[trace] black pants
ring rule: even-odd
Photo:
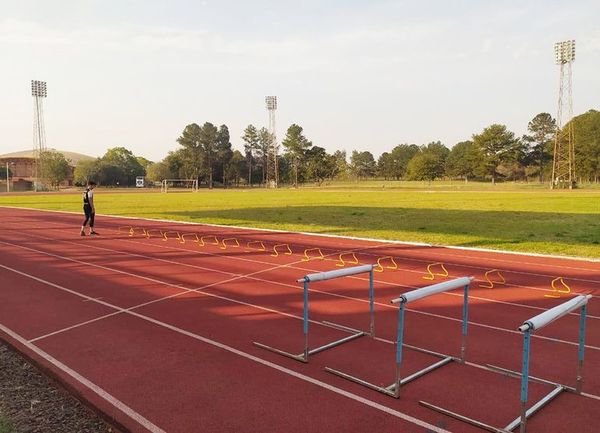
[[[92,229],[94,226],[94,222],[95,214],[92,210],[91,206],[87,205],[84,205],[83,210],[84,210],[85,218],[84,222],[83,222],[82,226],[86,226],[89,220],[89,224]]]

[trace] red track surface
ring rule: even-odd
[[[600,264],[585,261],[430,247],[288,233],[100,217],[100,238],[78,237],[79,215],[0,208],[0,337],[47,369],[84,399],[131,431],[204,432],[214,431],[275,432],[475,432],[482,431],[424,408],[417,401],[424,400],[498,427],[504,427],[519,414],[519,381],[479,368],[487,363],[520,371],[522,335],[515,329],[525,320],[572,297],[550,298],[552,280],[561,276],[574,293],[593,293],[588,309],[583,396],[563,393],[528,422],[528,433],[599,432],[600,414]],[[470,288],[467,365],[449,364],[405,386],[398,401],[324,372],[327,365],[384,386],[393,382],[396,311],[389,300],[410,289],[427,285],[427,265],[441,261],[452,277],[473,275],[477,279]],[[255,347],[254,340],[299,354],[303,345],[301,286],[294,281],[307,273],[335,269],[341,252],[354,252],[361,264],[376,263],[379,257],[392,256],[398,267],[375,274],[376,340],[362,338],[312,356],[306,365]],[[311,284],[310,299],[310,347],[314,347],[346,335],[319,322],[325,320],[364,330],[368,322],[367,275]],[[456,356],[459,351],[462,292],[443,293],[411,304],[406,316],[405,343]],[[575,386],[577,315],[572,314],[544,328],[533,337],[530,375]],[[167,241],[117,231],[122,225],[216,236],[221,244],[200,246],[189,237],[181,244],[172,233]],[[438,360],[434,357],[406,349],[402,366],[404,376]],[[491,288],[478,287],[485,282],[484,273],[497,268],[507,282]],[[549,386],[530,383],[530,403],[552,390]],[[305,261],[301,258],[307,248],[319,248],[327,259]],[[294,254],[273,256],[274,244],[288,244]],[[241,246],[236,248],[230,240],[222,250],[222,240],[236,237]],[[267,250],[261,252],[257,243],[246,249],[248,241],[262,241]]]

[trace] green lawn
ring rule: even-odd
[[[14,428],[13,428],[11,423],[1,414],[0,415],[0,433],[12,433],[14,432]]]
[[[594,189],[552,192],[541,188],[518,187],[481,190],[475,185],[473,191],[431,189],[426,186],[419,190],[375,187],[370,188],[315,188],[268,190],[202,190],[197,193],[117,193],[101,189],[97,191],[96,204],[98,213],[290,230],[462,246],[600,258],[600,191]],[[81,211],[81,194],[52,194],[38,195],[30,193],[20,196],[0,196],[0,205],[76,211]],[[103,221],[99,218],[99,228]]]

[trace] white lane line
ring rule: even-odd
[[[191,292],[228,301],[285,316],[301,319],[301,317],[273,309],[260,306],[220,295],[203,292],[205,289],[227,283],[246,278],[255,279],[262,282],[276,284],[268,280],[264,280],[252,277],[254,275],[289,266],[293,263],[274,266],[270,268],[257,271],[247,274],[238,274],[226,273],[234,276],[230,278],[195,288],[189,288],[185,286],[151,278],[132,273],[63,256],[58,255],[27,247],[9,243],[1,240],[0,244],[5,244],[64,260],[74,262],[89,267],[94,267],[126,275],[131,277],[150,281],[157,284],[175,288],[182,290],[182,292],[159,298],[124,309],[122,311],[128,311],[184,295]],[[113,316],[121,313],[119,312],[108,314],[43,335],[30,340],[30,342],[36,341],[91,323]],[[75,291],[70,291],[70,293],[82,297],[87,301],[91,301],[102,298],[93,298]],[[0,268],[7,269],[24,276],[29,275],[10,267],[0,264]],[[296,289],[299,287],[296,286],[279,283],[282,285]],[[311,321],[312,323],[323,325],[321,322]],[[46,281],[39,279],[40,283]],[[37,277],[30,276],[33,280]],[[349,299],[356,300],[355,298],[347,298]],[[328,293],[319,291],[319,293]],[[345,298],[344,295],[338,295]]]
[[[127,314],[202,342],[291,376],[335,393],[408,422],[430,430],[437,433],[452,433],[448,431],[432,425],[424,421],[362,397],[316,379],[255,356],[219,342],[138,313],[123,308],[90,298],[90,301],[108,305],[119,312]],[[48,361],[79,381],[141,424],[152,432],[164,432],[105,391],[41,350],[8,328],[0,324],[0,329],[31,349]],[[19,274],[67,292],[77,294],[75,291],[23,272],[15,271]],[[140,417],[139,421],[132,416],[136,414]],[[0,265],[4,268],[13,271],[8,267]],[[148,427],[156,428],[158,430],[152,430]]]
[[[175,287],[185,291],[191,290],[198,291],[201,287],[191,289],[179,284],[174,284],[164,281],[116,269],[55,254],[11,243],[4,241],[0,241],[0,244],[10,245],[14,247],[31,251],[60,259],[78,263],[88,267],[95,267],[114,272],[164,285],[171,287]],[[468,321],[468,325],[491,329],[512,334],[520,334],[518,331],[481,323]],[[459,321],[459,319],[414,309],[406,309],[417,314],[438,318],[451,321]],[[216,285],[235,280],[251,277],[257,274],[270,271],[279,267],[283,268],[294,263],[291,263],[273,268],[257,271],[246,276],[235,277],[230,280],[225,280],[212,285]],[[367,302],[369,301],[339,294],[335,294],[312,289],[309,290],[313,292],[360,302]],[[569,345],[577,345],[576,343],[555,338],[533,334],[533,338],[541,339]],[[187,292],[183,292],[157,299],[151,302],[158,302],[185,294]],[[375,302],[375,305],[387,308],[395,308],[386,303]],[[600,347],[585,345],[585,347],[594,350],[600,350]],[[285,285],[285,283],[277,283],[267,280],[258,280],[273,284]],[[243,304],[247,303],[228,298],[233,302]],[[290,287],[298,289],[295,285]]]
[[[532,306],[525,304],[513,303],[487,298],[480,297],[480,299],[512,306],[540,310],[544,308]],[[553,292],[549,289],[506,283],[505,286],[521,289],[527,289],[544,292]],[[234,260],[239,260],[252,263],[267,264],[271,264],[271,262],[266,262],[259,260],[248,259],[241,257],[233,257]],[[176,248],[152,244],[157,248],[168,249],[176,251],[180,251],[191,252],[191,250],[183,248]],[[352,251],[361,254],[370,255],[372,254],[359,252],[366,249],[377,248],[384,245],[376,245],[360,249],[358,248]],[[378,280],[382,284],[390,285],[409,288],[416,288],[411,286]],[[547,277],[547,275],[513,271],[505,271],[518,274],[540,276]],[[306,267],[294,266],[290,262],[289,269],[309,270],[314,271],[314,269],[307,269]],[[420,275],[422,272],[400,267],[399,270]],[[123,239],[122,242],[127,242],[133,244],[146,245],[148,244],[128,239]],[[200,254],[217,257],[221,257],[220,255],[202,251],[195,251]],[[570,280],[598,283],[598,281],[573,278],[566,277]],[[137,256],[157,260],[165,260],[158,258],[153,258],[133,253],[126,253],[133,256]],[[54,240],[53,238],[49,238],[36,235],[28,234],[28,236],[49,240]],[[479,267],[467,265],[456,265],[468,268],[479,269]],[[325,260],[332,260],[327,258],[331,256],[337,255],[338,252],[325,255]],[[175,263],[184,266],[193,266],[180,262],[168,261],[166,262]],[[408,258],[407,260],[428,263],[428,261]],[[600,317],[589,315],[590,320],[598,320]],[[63,242],[75,245],[81,244],[70,241],[64,240]],[[367,280],[359,276],[352,276],[351,278],[361,280]],[[475,279],[475,281],[483,282],[485,280]],[[593,295],[594,299],[600,297],[597,295]],[[197,266],[196,269],[207,269]],[[220,272],[227,273],[223,271],[215,270],[215,272]],[[100,247],[94,247],[97,249],[105,249]],[[576,313],[570,313],[570,315],[576,315]],[[579,293],[573,292],[574,296]],[[450,293],[444,293],[450,296]],[[88,247],[94,248],[92,245]]]
[[[581,257],[555,255],[536,253],[529,253],[506,250],[499,250],[471,247],[436,245],[426,243],[370,238],[355,237],[351,236],[328,234],[305,232],[287,232],[275,229],[271,229],[230,225],[224,225],[173,220],[106,214],[99,214],[99,216],[117,219],[135,220],[176,224],[214,227],[230,229],[237,229],[247,231],[258,231],[282,234],[298,234],[313,237],[325,237],[329,238],[380,243],[388,243],[398,245],[403,245],[425,247],[436,249],[460,250],[496,254],[503,254],[528,257],[532,257],[547,258],[587,263],[599,263],[600,259]],[[514,261],[506,259],[489,259],[492,261],[504,262],[514,264],[529,264],[538,266],[565,269],[565,268],[577,270],[594,271],[591,269],[560,265],[531,262],[525,262],[518,260]],[[80,212],[67,211],[11,206],[0,206],[8,209],[27,210],[37,212],[64,213],[62,214],[80,215]],[[476,259],[482,259],[479,257],[472,257]]]
[[[91,245],[87,245],[88,248],[111,252],[150,260],[154,260],[186,267],[231,275],[236,275],[230,272],[207,268],[178,261],[169,260],[145,255],[137,253],[127,252]],[[477,297],[472,298],[521,308],[526,308],[541,311],[545,310],[544,308],[525,304],[496,300],[492,298]],[[154,247],[164,249],[189,253],[193,252],[203,255],[215,257],[222,257],[218,254],[211,253],[204,251],[193,251],[188,249],[152,244]],[[412,289],[417,287],[397,283],[393,283],[377,279],[378,283],[396,287],[403,287]],[[505,283],[505,285],[517,288],[525,288],[538,291],[547,292],[552,290],[546,289]],[[294,265],[302,262],[297,262],[286,265],[291,269],[296,269],[304,271],[316,271],[315,269]],[[259,264],[271,264],[271,262],[267,262],[239,257],[233,259]],[[149,244],[129,239],[124,239],[121,241],[133,244],[146,246]],[[27,233],[27,236],[41,239],[52,240],[55,239]],[[398,269],[407,272],[421,274],[420,272],[409,269],[400,268]],[[348,278],[367,281],[366,277],[352,276]],[[81,244],[66,240],[61,240],[61,242],[79,246]],[[588,315],[589,320],[599,320],[600,316]],[[291,287],[291,285],[273,281],[274,284]],[[339,295],[339,297],[361,301],[360,299]],[[459,296],[453,293],[444,292],[444,295]],[[269,281],[259,278],[251,278],[260,281]],[[569,313],[569,315],[579,315],[576,313]],[[475,281],[483,281],[476,278]],[[333,293],[332,296],[338,296]]]
[[[151,304],[160,300],[154,300],[136,306],[125,309],[120,307],[115,307],[110,304],[103,303],[110,307],[119,309],[113,313],[109,314],[65,328],[61,330],[30,340],[31,342],[54,335],[110,317],[120,314],[130,312],[135,309]],[[299,320],[303,319],[302,317],[272,309],[218,295],[205,292],[199,292],[193,289],[186,289],[190,292],[196,292],[202,295],[243,305],[248,307]],[[34,276],[0,264],[0,267],[39,282],[83,298],[94,299],[83,294]],[[431,313],[424,312],[423,315],[445,319],[461,323],[462,319],[450,318]],[[561,341],[549,337],[537,336],[533,336],[544,340],[555,341],[568,344],[576,347],[578,343]],[[395,345],[395,341],[375,336],[375,340],[391,345]],[[311,319],[308,319],[310,323],[321,326],[332,328],[322,322]],[[587,397],[600,400],[600,396],[587,393],[581,393]],[[472,362],[466,362],[470,365],[479,368],[486,369],[486,367]],[[486,325],[478,325],[498,332],[499,329]],[[600,350],[600,347],[590,346],[585,345],[586,348]],[[509,332],[520,335],[520,332],[514,331]],[[499,331],[507,331],[501,329]]]
[[[24,338],[9,328],[0,323],[0,330],[18,342],[55,367],[59,369],[78,382],[82,385],[90,390],[149,431],[153,433],[166,433],[166,431],[157,426],[146,418],[96,384],[86,378],[47,353]]]
[[[165,261],[185,267],[201,269],[206,269],[202,267],[183,262],[166,260],[158,257],[146,256],[119,250],[113,250],[108,248],[95,246],[88,246],[91,248],[129,255],[136,256],[141,256],[150,260]],[[544,308],[531,305],[498,300],[496,299],[470,295],[470,298],[524,308],[538,310],[547,310]],[[220,257],[218,254],[210,253],[203,251],[198,251],[164,245],[150,244],[156,248],[192,253],[196,253],[209,256]],[[421,286],[416,286],[386,281],[377,279],[378,284],[409,289],[415,289]],[[505,283],[502,285],[513,287],[519,289],[525,289],[543,292],[552,292],[554,290],[528,286]],[[294,266],[290,263],[289,269],[297,269],[306,272],[316,272],[320,270],[303,266]],[[146,246],[149,244],[142,242],[129,239],[123,239],[122,241],[132,244]],[[399,267],[397,271],[402,271],[410,273],[423,274],[421,272]],[[367,278],[359,276],[350,276],[347,278],[363,281],[368,281]],[[268,264],[269,262],[250,260],[246,260],[250,262],[260,264]],[[272,283],[285,286],[293,287],[289,284],[272,281]],[[600,319],[600,317],[588,314],[587,317],[591,319]],[[442,292],[446,295],[457,296],[463,296],[448,292]],[[450,275],[446,278],[460,277],[465,275]],[[60,241],[76,245],[80,245],[70,241]],[[479,282],[486,282],[475,277],[474,281]],[[349,299],[355,299],[362,302],[361,299],[346,297]],[[578,315],[578,313],[569,313],[569,315]],[[260,281],[265,281],[257,278],[251,278]],[[593,294],[594,299],[600,297]],[[573,296],[580,293],[572,292]],[[332,293],[331,296],[338,296]],[[28,234],[30,237],[35,235]]]
[[[207,270],[207,268],[183,262],[164,259],[156,257],[102,247],[88,245],[89,248],[136,257],[152,260],[159,261],[195,269]],[[508,305],[519,308],[526,308],[545,312],[546,308],[531,305],[499,300],[478,296],[470,295],[470,298],[498,304]],[[164,249],[204,255],[216,257],[222,257],[217,254],[201,251],[193,251],[188,249],[161,245],[152,244],[153,247]],[[395,287],[403,287],[409,289],[414,289],[418,286],[414,286],[378,280],[377,283]],[[289,284],[248,276],[249,279],[265,282],[270,282],[277,285],[296,288],[298,287]],[[326,294],[332,296],[364,302],[364,300],[347,296],[311,289],[313,291]],[[291,263],[287,265],[291,269],[316,272],[316,269],[303,266],[295,266]],[[519,286],[506,283],[505,285],[520,288],[525,288],[538,291],[548,292],[552,290],[533,287]],[[142,242],[124,238],[123,241],[132,244],[147,246],[149,244]],[[248,259],[236,258],[237,259],[260,264],[271,264],[268,262]],[[600,316],[587,314],[589,320],[600,320]],[[358,276],[352,276],[348,278],[364,281],[368,281],[368,279]],[[463,295],[450,292],[443,292],[445,295],[462,297]],[[399,268],[399,270],[420,274],[420,272]],[[60,241],[78,246],[80,244],[70,241]],[[227,273],[226,271],[214,270],[214,272]],[[578,313],[569,313],[569,315],[578,316]],[[484,281],[476,279],[474,281]]]
[[[554,292],[550,289],[508,283],[504,283],[505,286],[521,289],[527,289],[544,292]],[[532,306],[526,304],[510,303],[489,298],[481,298],[491,302],[504,303],[511,306],[543,310],[543,308]],[[387,246],[383,244],[362,248],[358,248],[349,252],[356,252],[362,255],[379,256],[368,253],[363,253],[360,251]],[[271,262],[267,262],[239,257],[233,257],[234,260],[238,260],[260,264],[271,264]],[[547,275],[531,273],[532,272],[506,271],[503,272],[532,276],[551,277]],[[152,244],[158,248],[169,249],[177,251],[181,251],[190,252],[191,250],[183,248],[176,248]],[[382,284],[398,286],[398,287],[415,288],[411,286],[378,280]],[[600,283],[600,281],[566,277],[570,280],[583,282]],[[424,263],[430,263],[430,261],[409,258],[399,257],[399,259]],[[397,268],[402,271],[421,275],[422,272],[406,268]],[[476,266],[466,265],[455,265],[458,267],[472,268],[478,270],[484,269]],[[123,239],[122,241],[134,244],[147,245],[144,243],[127,239]],[[221,257],[220,255],[201,251],[196,252],[200,254],[217,257]],[[306,267],[292,266],[291,262],[289,265],[290,269],[308,270]],[[54,240],[53,238],[49,238],[37,235],[27,234],[29,236],[49,240]],[[325,260],[336,261],[326,258],[337,255],[339,251],[333,253],[327,254]],[[367,280],[359,276],[351,276],[350,278],[361,280]],[[81,245],[72,241],[62,240],[62,242],[69,243],[75,245]],[[182,266],[188,266],[186,263],[169,261],[172,263],[176,263]],[[598,316],[587,316],[592,320],[599,320]],[[133,256],[148,257],[132,253],[127,253]],[[224,273],[228,273],[220,270],[215,270],[215,272]],[[476,278],[475,281],[483,282],[485,281]],[[591,295],[595,298],[599,298],[600,296],[596,295]],[[155,260],[163,260],[165,259],[151,258]],[[200,267],[195,267],[199,269],[207,269]],[[104,249],[100,247],[94,247],[98,249]],[[570,313],[570,315],[576,315],[576,313]],[[574,296],[579,293],[573,292]],[[444,294],[451,294],[446,292]]]

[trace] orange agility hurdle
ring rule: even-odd
[[[320,248],[308,248],[310,249],[305,249],[304,254],[302,261],[308,261],[312,258],[313,259],[324,260],[324,256]],[[308,254],[312,252],[316,252],[318,254],[315,256],[311,256]]]
[[[226,238],[222,240],[222,245],[221,243],[220,249],[227,249],[227,246],[238,247],[240,246],[239,241],[235,238]],[[231,245],[227,245],[227,241],[231,241],[230,244]]]
[[[219,245],[219,242],[215,235],[205,235],[200,238],[199,244],[200,246],[204,246],[206,245],[205,240],[212,240],[210,243],[210,245]]]
[[[160,229],[150,229],[146,230],[146,237],[149,239],[151,239],[153,234],[165,240],[165,232],[164,232]]]
[[[490,269],[492,270],[488,270],[484,275],[485,280],[486,278],[487,283],[485,284],[479,284],[479,287],[484,288],[494,288],[495,283],[496,284],[503,284],[507,283],[501,272],[497,269]],[[498,277],[499,281],[494,281],[491,279],[491,275],[495,275],[494,274]]]
[[[385,268],[386,269],[394,270],[398,269],[398,266],[393,257],[389,256],[383,256],[385,257],[380,257],[377,261],[377,263],[374,269],[375,272],[383,272]],[[387,265],[386,266],[382,265],[382,262],[387,260],[391,263]]]
[[[565,282],[563,278],[564,277],[558,277],[551,281],[551,286],[553,290],[553,294],[545,294],[544,297],[556,298],[560,298],[562,294],[567,294],[571,293],[571,289]],[[561,283],[562,288],[560,288],[556,286],[557,282]]]
[[[288,251],[284,251],[283,254],[288,255],[292,255],[292,251],[288,244],[275,244],[273,248],[274,253],[270,255],[273,257],[278,257],[279,255],[278,247],[279,248],[284,248]]]
[[[345,252],[347,253],[343,253],[339,254],[339,263],[335,263],[337,267],[343,267],[347,264],[355,264],[355,265],[359,263],[359,261],[354,252]],[[350,260],[344,260],[344,256],[350,256]]]
[[[181,242],[181,236],[180,232],[176,231],[166,231],[164,232],[163,241],[167,241],[170,239],[175,239],[180,242]],[[169,237],[169,233],[170,234],[176,235],[173,237]]]
[[[261,241],[248,241],[246,245],[246,248],[254,250],[262,251],[266,251],[266,248],[263,242]]]
[[[132,226],[121,226],[117,229],[119,233],[130,233],[132,229]]]
[[[186,242],[186,237],[193,237],[196,239],[192,239],[193,242],[198,243],[199,242],[199,238],[197,233],[182,233],[180,242],[183,244]]]
[[[428,265],[427,268],[428,275],[423,277],[423,279],[430,280],[434,280],[436,276],[444,277],[448,277],[449,274],[443,263],[439,262],[435,262]],[[441,268],[442,272],[436,272],[432,271],[432,268],[436,266],[438,266]]]

